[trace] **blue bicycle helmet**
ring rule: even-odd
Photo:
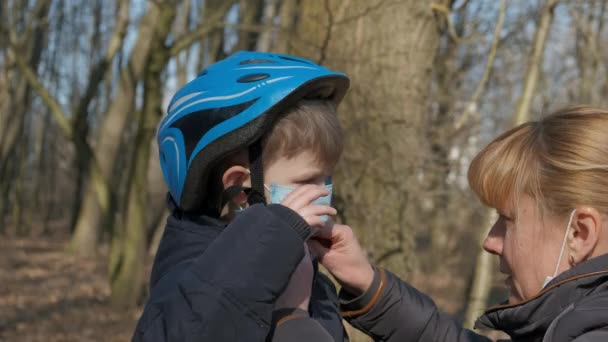
[[[263,202],[263,178],[261,162],[261,146],[260,139],[280,114],[300,100],[306,98],[329,99],[339,104],[349,85],[349,79],[345,74],[329,70],[306,59],[282,54],[241,51],[205,68],[196,78],[188,83],[175,94],[168,107],[167,115],[161,122],[157,136],[162,171],[169,190],[171,200],[178,209],[185,213],[199,214],[205,211],[204,205],[210,172],[226,155],[248,147],[252,176],[252,185],[249,203]]]

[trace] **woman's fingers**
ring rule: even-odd
[[[307,241],[307,242],[310,253],[312,255],[316,258],[321,262],[322,262],[323,258],[324,255],[330,250],[329,247],[325,246],[322,242],[313,238],[312,238]]]

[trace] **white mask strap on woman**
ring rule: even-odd
[[[575,208],[571,213],[566,231],[563,240],[558,260],[555,269],[553,276],[547,276],[545,280],[542,288],[544,289],[550,281],[554,279],[557,275],[558,270],[561,262],[566,244],[568,235],[576,210]]]

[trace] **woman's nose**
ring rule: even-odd
[[[504,228],[504,224],[500,222],[500,218],[492,227],[485,240],[483,244],[484,250],[492,254],[498,255],[502,255],[503,249],[504,233],[503,235]]]

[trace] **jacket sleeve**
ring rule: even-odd
[[[588,295],[578,302],[572,304],[563,310],[561,314],[552,323],[545,335],[543,341],[552,342],[564,342],[568,341],[577,342],[593,342],[608,341],[608,321],[606,318],[606,308],[608,308],[608,296],[605,295],[605,291],[600,291]]]
[[[185,267],[177,267],[163,276],[152,289],[150,298],[138,323],[132,341],[264,341],[270,329],[273,305],[279,294],[283,291],[296,267],[304,256],[303,243],[310,234],[310,228],[298,214],[280,205],[255,205],[242,212],[204,252]]]
[[[297,342],[301,341],[330,342],[334,342],[333,338],[320,323],[309,316],[308,312],[298,309],[282,309],[275,312],[273,316],[273,329],[271,342]]]
[[[608,341],[608,330],[598,330],[596,331],[592,331],[579,336],[573,340],[571,341],[574,342],[603,342]]]
[[[273,328],[272,342],[296,342],[300,341],[333,342],[348,342],[348,335],[344,328],[338,305],[338,298],[335,287],[329,278],[317,269],[313,284],[309,312],[296,309],[282,309],[278,310],[273,313]]]
[[[343,315],[351,325],[369,335],[376,340],[391,342],[424,342],[428,341],[447,342],[489,342],[489,339],[464,328],[459,322],[440,312],[433,301],[427,296],[420,292],[391,273],[384,270],[377,270],[372,285],[368,291],[360,297],[354,298],[344,291],[340,293]]]

